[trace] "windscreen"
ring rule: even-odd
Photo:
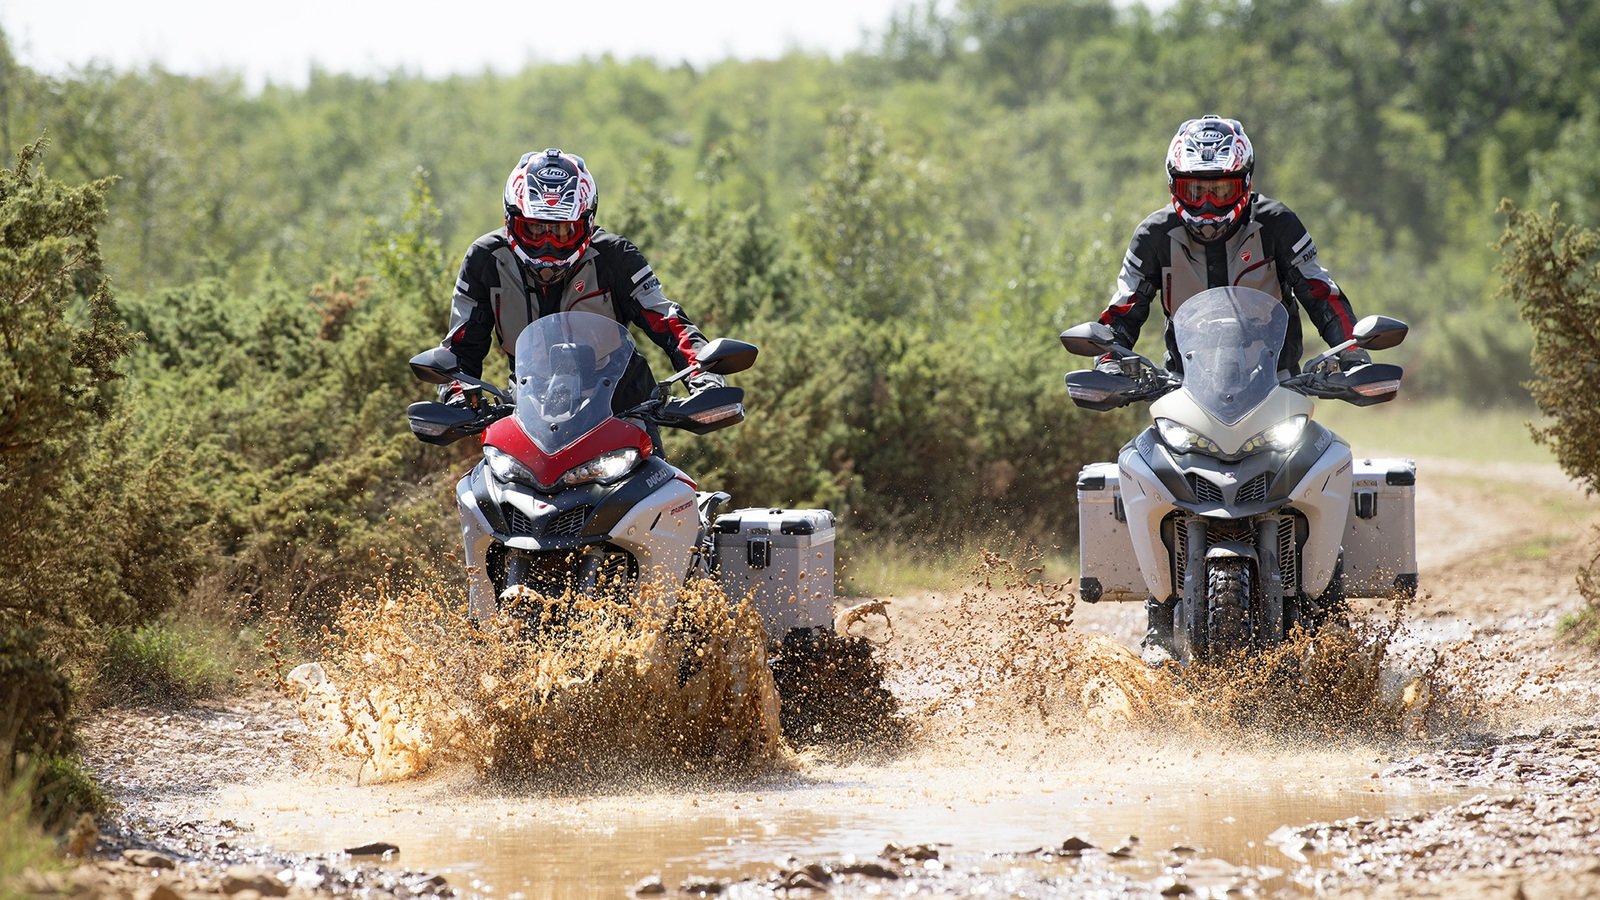
[[[609,318],[584,312],[568,312],[540,318],[527,326],[517,338],[515,361],[515,419],[544,453],[556,453],[613,416],[612,398],[636,348],[623,325]]]
[[[1235,424],[1268,397],[1278,384],[1278,372],[1284,363],[1279,359],[1288,327],[1288,311],[1278,299],[1251,288],[1227,287],[1208,290],[1185,301],[1172,316],[1175,340],[1182,359],[1183,387],[1206,409],[1225,425]]]

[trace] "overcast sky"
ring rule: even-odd
[[[574,3],[455,3],[436,0],[276,0],[241,3],[227,0],[2,0],[0,23],[21,63],[55,75],[95,61],[123,69],[157,62],[172,72],[242,71],[250,82],[302,83],[312,63],[333,71],[367,73],[401,68],[430,75],[480,72],[486,67],[513,72],[529,61],[567,61],[609,53],[619,57],[648,56],[667,62],[774,57],[794,47],[837,54],[861,46],[863,32],[881,33],[894,10],[908,5],[908,0],[807,0],[793,3],[768,0],[592,0]]]

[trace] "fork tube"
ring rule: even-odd
[[[1264,646],[1273,646],[1283,641],[1283,592],[1279,553],[1278,532],[1281,522],[1276,514],[1260,517],[1257,523],[1256,546],[1262,601],[1260,605],[1259,640]]]

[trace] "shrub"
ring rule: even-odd
[[[1535,377],[1528,385],[1538,408],[1549,417],[1548,425],[1532,427],[1534,439],[1550,447],[1565,472],[1584,483],[1587,493],[1600,492],[1600,407],[1594,400],[1600,393],[1600,231],[1562,223],[1557,206],[1547,215],[1522,211],[1505,201],[1500,209],[1507,217],[1507,228],[1499,244],[1502,254],[1502,296],[1515,303],[1534,331],[1532,358]],[[1577,585],[1589,604],[1573,625],[1579,635],[1600,636],[1600,560],[1599,556],[1580,572]]]

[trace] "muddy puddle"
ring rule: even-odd
[[[494,896],[577,897],[618,895],[649,875],[672,887],[696,877],[732,882],[766,879],[795,860],[874,859],[890,844],[930,844],[940,849],[939,866],[1002,872],[1021,865],[1047,874],[1052,865],[1025,854],[1075,838],[1108,850],[1127,847],[1127,857],[1103,862],[1118,877],[1155,880],[1184,849],[1251,871],[1262,887],[1282,883],[1294,862],[1267,840],[1280,824],[1348,819],[1400,818],[1460,801],[1471,791],[1376,777],[1386,760],[1369,753],[1300,753],[1288,758],[1217,754],[1147,744],[1132,752],[1113,743],[1091,756],[1059,759],[1054,765],[943,766],[913,757],[882,766],[802,765],[802,774],[733,789],[707,787],[574,798],[494,792],[466,771],[398,784],[362,786],[319,778],[224,789],[197,815],[252,823],[250,838],[286,851],[320,855],[379,840],[402,848],[389,864],[443,874],[455,886]]]

